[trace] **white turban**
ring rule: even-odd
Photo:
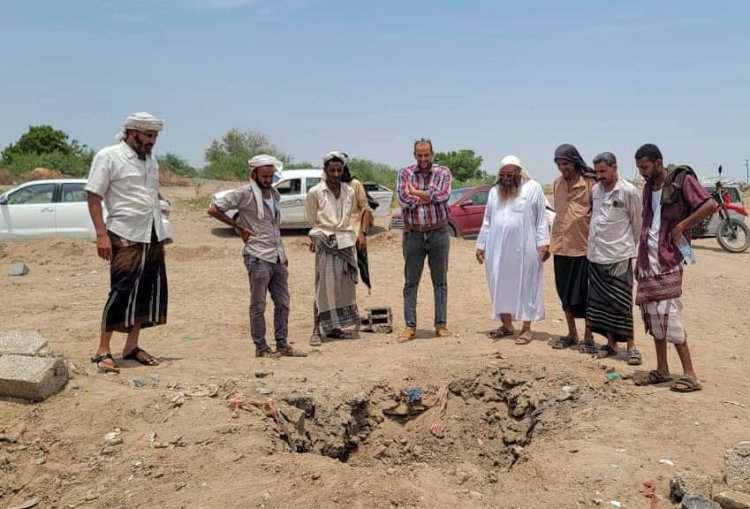
[[[263,166],[274,166],[275,170],[279,172],[283,170],[283,163],[273,156],[264,154],[260,154],[255,156],[248,161],[250,171]]]
[[[155,117],[149,113],[145,112],[136,112],[126,118],[123,131],[117,134],[114,138],[121,141],[125,139],[125,131],[129,130],[146,131],[161,131],[164,126],[164,121]]]
[[[332,151],[325,154],[322,158],[324,166],[331,160],[336,159],[343,161],[344,165],[347,165],[349,156],[346,153],[338,151]]]
[[[126,129],[131,129],[141,131],[161,131],[164,126],[163,120],[155,117],[149,113],[145,112],[138,112],[130,115],[125,121],[124,128]]]
[[[520,175],[524,179],[532,180],[531,176],[528,172],[520,159],[516,156],[512,155],[508,155],[502,159],[500,163],[499,170],[501,170],[506,166],[511,165],[519,167],[521,171]]]

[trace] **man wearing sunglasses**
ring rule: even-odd
[[[437,337],[447,337],[453,334],[446,328],[447,318],[447,276],[450,240],[448,228],[449,211],[448,202],[451,191],[451,174],[449,168],[433,164],[434,153],[431,140],[422,138],[414,142],[414,156],[417,162],[398,171],[397,191],[404,221],[404,232],[402,246],[405,263],[404,306],[405,327],[400,336],[401,343],[411,341],[416,335],[417,316],[416,311],[418,288],[424,267],[425,258],[427,258],[433,287],[434,299],[434,327]]]

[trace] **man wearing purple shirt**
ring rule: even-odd
[[[433,165],[434,152],[431,141],[427,139],[420,139],[414,143],[414,157],[418,163],[398,170],[397,191],[404,221],[404,230],[402,248],[405,261],[404,312],[406,326],[400,337],[401,342],[407,342],[415,338],[417,321],[416,308],[418,289],[424,266],[425,256],[428,260],[434,295],[434,331],[439,338],[453,335],[446,327],[447,319],[447,276],[450,241],[448,227],[449,211],[448,202],[451,191],[451,173],[447,167]]]
[[[689,392],[700,390],[701,386],[693,366],[681,317],[682,273],[683,257],[677,245],[684,238],[689,242],[691,227],[713,213],[715,205],[709,194],[700,184],[692,171],[679,168],[668,172],[664,166],[661,152],[655,144],[645,144],[635,153],[636,165],[646,182],[643,192],[642,224],[637,259],[636,277],[638,282],[635,304],[640,305],[646,332],[653,336],[657,357],[657,368],[635,382],[636,386],[664,383],[672,380],[667,361],[667,342],[674,343],[685,374],[671,385],[671,389],[678,392]]]

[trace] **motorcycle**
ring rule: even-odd
[[[734,253],[741,253],[750,248],[750,230],[744,220],[748,213],[741,204],[732,203],[728,192],[723,192],[721,181],[722,167],[718,166],[719,178],[712,198],[718,203],[715,213],[693,227],[692,236],[699,237],[707,233],[712,217],[718,213],[719,221],[715,235],[718,242],[722,249]],[[730,211],[734,212],[743,218],[731,217]]]

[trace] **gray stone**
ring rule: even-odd
[[[8,276],[21,276],[26,275],[29,271],[28,267],[24,263],[20,261],[13,261],[10,265],[8,271]]]
[[[48,357],[35,357],[19,355],[1,355],[0,360],[0,397],[10,397],[36,401],[40,401],[60,391],[67,383],[69,376],[66,364],[62,358]]]
[[[750,509],[750,495],[745,493],[738,492],[738,491],[729,490],[718,494],[713,499],[721,505],[723,509]]]
[[[725,475],[727,484],[731,486],[746,483],[750,480],[750,441],[743,441],[736,444],[725,452]]]
[[[47,357],[53,355],[47,344],[47,340],[37,331],[0,331],[0,355],[22,355]]]
[[[680,508],[683,509],[723,509],[718,503],[712,501],[708,498],[702,496],[698,496],[688,495],[683,498]]]
[[[670,482],[670,496],[673,501],[678,502],[685,496],[696,496],[711,497],[714,485],[718,484],[717,480],[709,476],[685,471],[676,474]]]

